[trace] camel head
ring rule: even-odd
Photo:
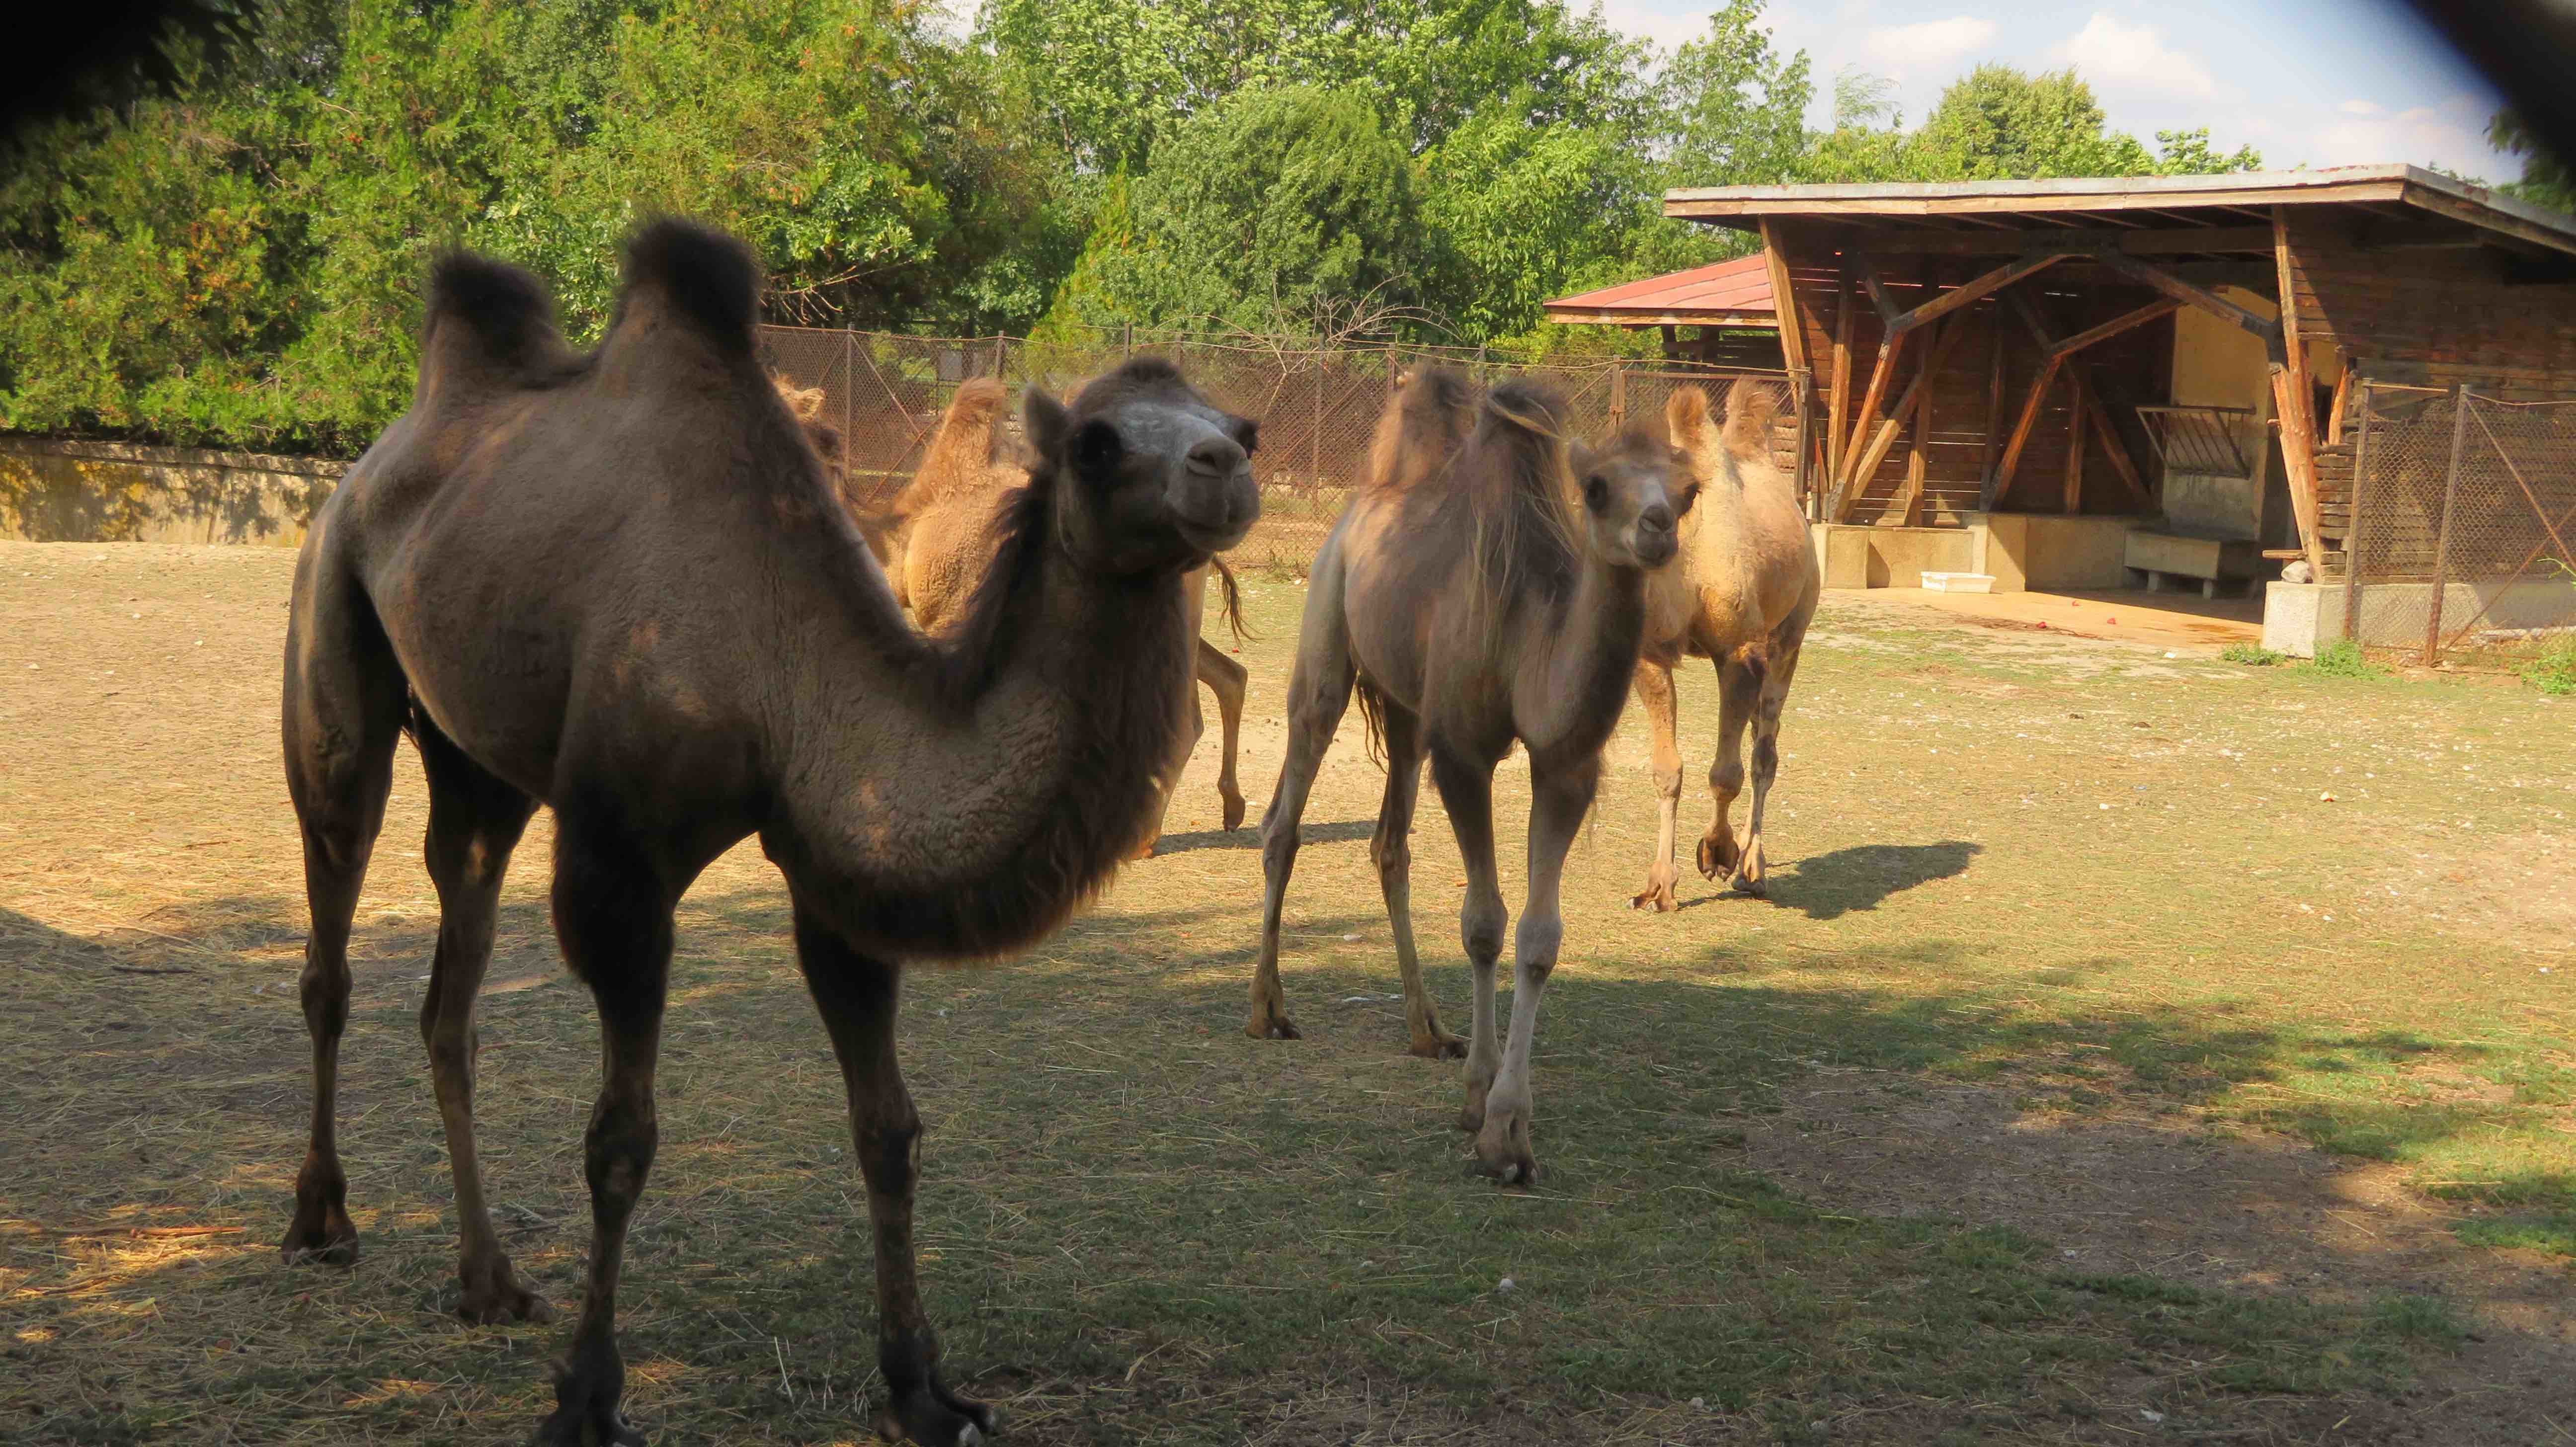
[[[1127,575],[1196,567],[1242,539],[1259,515],[1259,493],[1248,461],[1257,444],[1257,423],[1216,408],[1166,360],[1141,357],[1083,386],[1070,407],[1033,388],[1023,409],[1033,484],[1046,487],[1055,500],[1059,536],[1077,561],[1104,572]]]
[[[1681,516],[1691,508],[1698,491],[1688,456],[1647,427],[1626,430],[1598,448],[1577,442],[1568,448],[1568,465],[1586,528],[1589,549],[1598,561],[1611,566],[1653,570],[1671,561],[1678,549],[1677,525]]]

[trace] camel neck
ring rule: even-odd
[[[1574,588],[1557,608],[1550,646],[1540,656],[1540,668],[1523,672],[1517,721],[1521,738],[1534,754],[1565,750],[1596,751],[1605,743],[1624,705],[1639,654],[1644,624],[1644,571],[1587,559],[1578,571]]]
[[[777,824],[763,838],[803,899],[812,899],[858,948],[902,958],[982,957],[1021,946],[1052,928],[1099,887],[1148,827],[1159,798],[1158,777],[1176,746],[1191,657],[1179,574],[1111,577],[1083,568],[1052,540],[1002,597],[981,658],[930,657],[889,679],[882,669],[841,669],[818,687],[797,727]],[[965,668],[974,682],[962,690],[942,684],[938,668]]]

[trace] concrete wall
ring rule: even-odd
[[[314,459],[24,438],[0,438],[0,538],[36,541],[126,541],[300,545],[306,523],[346,470],[346,464]]]
[[[2250,333],[2198,307],[2186,307],[2176,314],[2171,397],[2175,406],[2252,407],[2270,391],[2265,345]],[[2331,387],[2341,374],[2341,355],[2331,343],[2311,340],[2306,346],[2313,381]],[[2267,320],[2277,317],[2278,309],[2272,298],[2237,287],[2221,287],[2217,295]]]
[[[1827,588],[1919,587],[1922,571],[1974,572],[1971,530],[1952,528],[1906,528],[1840,524],[1815,524],[1812,529],[1824,583]]]
[[[2319,647],[2356,634],[2366,647],[2420,648],[2424,640],[2433,584],[2429,582],[2366,583],[2361,591],[2361,628],[2348,630],[2345,615],[2346,589],[2342,582],[2293,584],[2274,581],[2267,586],[2263,646],[2292,656],[2313,657]],[[2483,580],[2447,584],[2443,593],[2444,638],[2485,610],[2476,630],[2576,627],[2576,582]]]
[[[2170,531],[2207,538],[2255,540],[2261,537],[2264,517],[2262,483],[2257,479],[2209,474],[2169,471],[2164,475],[2163,510]]]
[[[2067,589],[2116,589],[2126,586],[2126,536],[2137,520],[2119,517],[2078,517],[2002,513],[1973,515],[1969,532],[1980,535],[1972,551],[1973,571],[1993,575],[1995,592]]]

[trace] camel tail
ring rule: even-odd
[[[419,385],[424,395],[445,385],[487,391],[536,385],[567,361],[551,297],[540,280],[529,271],[472,253],[452,251],[439,257],[432,268],[426,301]]]
[[[1221,557],[1211,557],[1210,563],[1219,585],[1221,613],[1238,643],[1251,637],[1242,619],[1238,582],[1234,574]]]
[[[668,218],[648,223],[626,244],[623,280],[611,333],[629,316],[647,308],[671,318],[728,354],[748,355],[752,350],[761,278],[757,262],[746,245],[719,230],[694,222]]]
[[[1384,739],[1386,698],[1363,673],[1356,678],[1354,692],[1365,729],[1365,750],[1368,757],[1383,768],[1388,762]]]

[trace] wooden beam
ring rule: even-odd
[[[2339,355],[2339,370],[2331,401],[2325,442],[2328,447],[2340,445],[2344,431],[2352,368],[2349,357]]]
[[[1868,252],[1853,252],[1853,256],[1860,270],[1869,298],[1881,317],[1882,324],[1892,329],[1894,320],[1901,313],[1887,293],[1875,262]]]
[[[1838,302],[1829,381],[1829,415],[1827,435],[1828,463],[1825,476],[1832,478],[1839,477],[1845,448],[1850,391],[1851,354],[1849,335],[1854,301],[1852,280],[1846,270],[1838,269]]]
[[[2425,186],[2409,183],[2405,190],[2404,200],[2417,207],[2496,234],[2561,252],[2576,252],[2576,239],[2558,230],[2454,197]]]
[[[2280,310],[2281,360],[2274,364],[2273,387],[2279,397],[2284,465],[2307,559],[2314,577],[2323,577],[2322,515],[2315,469],[2316,431],[2313,390],[2292,274],[2293,265],[2286,208],[2276,206],[2272,212]]]
[[[1907,340],[1905,334],[1896,334],[1883,339],[1859,412],[1853,421],[1851,434],[1845,449],[1844,467],[1835,477],[1835,505],[1829,521],[1841,521],[1853,496],[1852,483],[1863,440],[1876,420],[1890,380]]]
[[[2170,298],[2165,298],[2120,315],[2079,333],[2049,345],[2048,350],[2060,359],[2179,310],[2184,303]]]
[[[2000,436],[2005,374],[2004,336],[2002,319],[1999,314],[1993,320],[1988,391],[1983,430],[1983,454],[1980,473],[1981,500],[1991,488],[1996,468]]]
[[[1760,226],[1786,367],[1793,372],[1807,370],[1805,337],[1802,317],[1797,307],[1786,255],[1782,248],[1777,228],[1766,218]]]
[[[2118,253],[2098,253],[2098,260],[2109,269],[2161,292],[2177,301],[2200,308],[2225,319],[2269,343],[2276,343],[2279,337],[2278,325],[2162,269]]]
[[[1656,311],[1582,308],[1547,307],[1542,310],[1549,321],[1561,324],[1612,325],[1637,329],[1670,325],[1711,326],[1746,329],[1770,329],[1778,324],[1777,315],[1768,312],[1712,309],[1702,310],[1691,309]]]
[[[2104,451],[2114,473],[2137,499],[2145,511],[2154,507],[2154,498],[2145,485],[2125,440],[2114,425],[2097,388],[2088,385],[2081,388],[2080,399],[2090,418],[2092,430],[2101,437]]]
[[[1918,393],[1937,372],[1963,329],[1955,328],[1944,329],[1892,409],[1887,420],[1853,460],[1855,465],[1837,495],[1831,521],[1843,522],[1866,488],[1867,484],[1901,432],[1907,415],[1915,403]]]
[[[2263,255],[2270,251],[2269,226],[2204,227],[2127,231],[2103,227],[2034,229],[1941,233],[1869,234],[1867,245],[1885,255],[1925,254],[1974,256],[2055,251],[2083,252],[2112,248],[2132,256],[2157,256],[2244,253]]]
[[[1664,215],[1679,219],[1856,216],[1873,218],[2003,216],[2049,212],[2103,215],[2176,208],[2253,208],[2273,205],[2418,200],[2405,179],[2386,175],[2343,180],[2318,171],[2286,184],[2211,183],[2211,178],[2193,178],[2187,183],[2126,178],[2076,178],[2024,183],[2002,182],[1984,194],[1958,194],[1958,183],[1896,183],[1846,187],[1674,188],[1663,195]]]
[[[2038,373],[2034,377],[1994,478],[1982,500],[1983,510],[1992,511],[2008,491],[2030,437],[2033,433],[2061,363],[2058,357],[2044,355]]]
[[[1939,294],[1887,323],[1892,331],[1905,332],[1934,321],[2041,270],[2064,258],[2062,252],[2026,256],[1987,272],[1960,286]]]
[[[2082,476],[2086,439],[2086,389],[2081,367],[2068,368],[2071,395],[2070,418],[2070,448],[2063,489],[2062,511],[2070,517],[2081,513]]]
[[[1897,512],[1898,526],[1912,526],[1920,510],[1928,471],[1927,446],[1930,434],[1931,406],[1938,380],[1920,387],[1913,415],[1911,447],[1908,454],[1904,494]],[[1954,318],[1940,324],[1945,332],[1964,328],[1964,318]],[[1940,344],[1944,337],[1937,333],[1931,356],[1937,359],[1946,350]]]

